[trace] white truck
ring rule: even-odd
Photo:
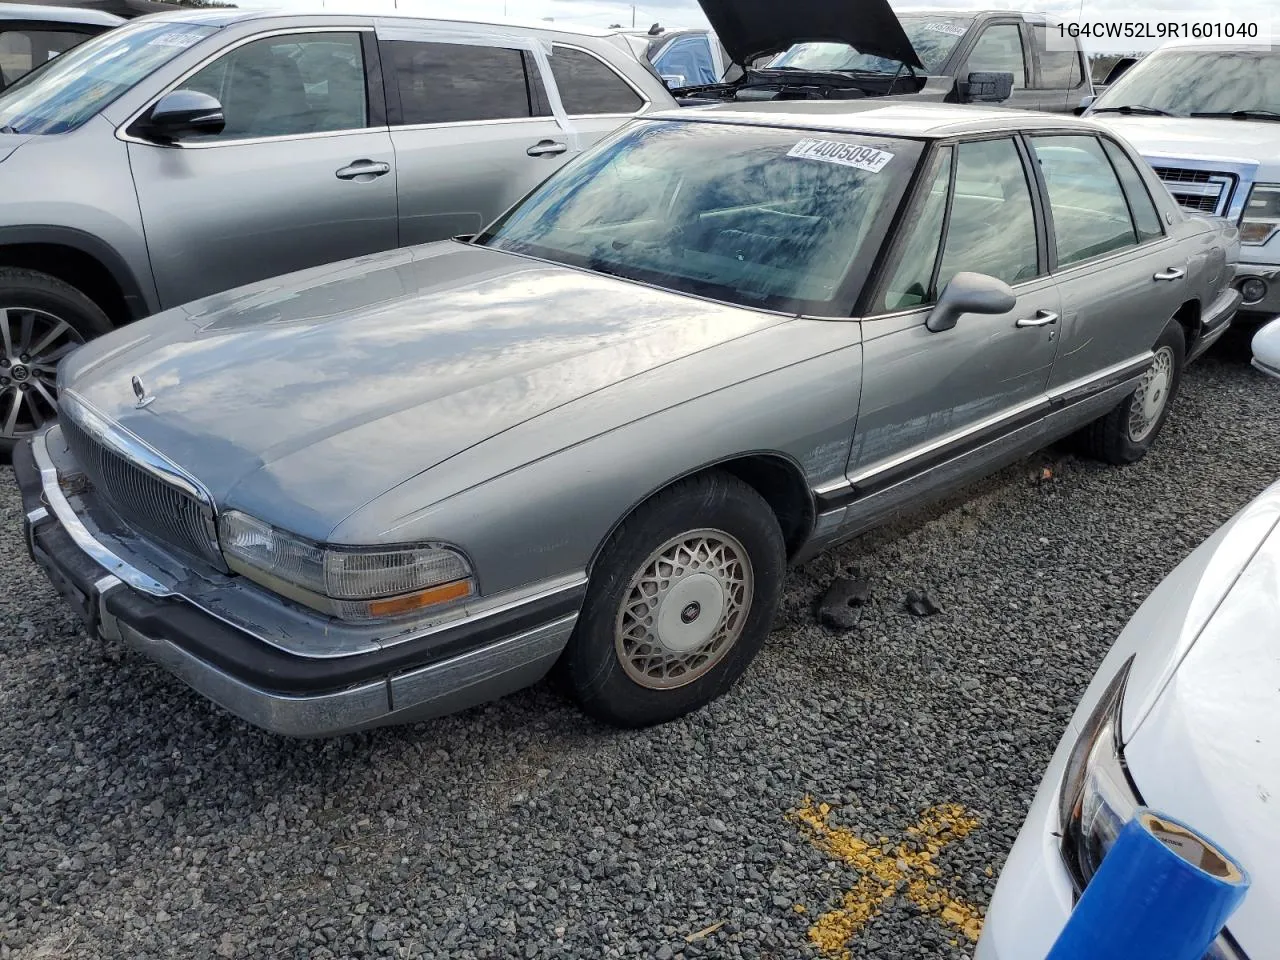
[[[1280,49],[1178,42],[1166,44],[1139,61],[1085,109],[1085,115],[1108,124],[1140,150],[1182,208],[1209,216],[1225,217],[1239,226],[1242,248],[1235,284],[1244,297],[1235,325],[1255,327],[1280,316]]]

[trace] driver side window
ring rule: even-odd
[[[1018,90],[1026,88],[1026,68],[1020,28],[1017,24],[997,24],[988,27],[984,30],[970,55],[965,72],[993,72],[1012,73],[1014,78],[1013,89]]]
[[[181,88],[207,93],[221,101],[227,124],[222,134],[190,138],[201,141],[227,141],[361,129],[367,126],[368,109],[363,53],[359,33],[321,33],[269,36],[234,49],[187,80]]]

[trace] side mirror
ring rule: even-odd
[[[1079,106],[1073,110],[1073,113],[1078,116],[1083,114],[1097,99],[1097,94],[1086,96],[1081,100]]]
[[[961,103],[999,103],[1008,100],[1012,94],[1014,77],[1011,72],[970,72],[966,79],[958,82],[958,98]]]
[[[164,143],[172,143],[189,136],[220,134],[225,128],[226,123],[222,105],[217,98],[199,91],[179,89],[171,92],[162,97],[142,120],[138,132],[144,137]]]
[[[1012,312],[1018,300],[1008,284],[987,275],[970,272],[962,272],[955,275],[942,292],[933,310],[927,319],[925,327],[932,332],[941,332],[954,328],[961,316],[968,313],[990,315],[997,315]]]

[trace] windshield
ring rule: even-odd
[[[75,129],[161,66],[217,29],[175,22],[141,23],[118,27],[80,45],[43,65],[0,94],[0,129],[25,134],[56,134]]]
[[[921,151],[920,144],[903,140],[713,123],[659,121],[635,125],[563,169],[476,240],[479,244],[745,306],[828,315],[833,302],[851,297],[847,290],[859,286]]]
[[[1240,50],[1227,52],[1207,50],[1171,50],[1154,53],[1138,62],[1098,99],[1093,112],[1124,107],[1145,108],[1181,116],[1203,113],[1230,113],[1238,110],[1280,114],[1280,50]]]
[[[770,68],[788,67],[814,71],[862,71],[878,73],[897,73],[902,65],[895,60],[859,53],[847,45],[836,43],[802,43],[793,46],[769,64]],[[901,17],[900,21],[908,38],[928,73],[938,73],[956,46],[972,24],[972,19],[965,17]]]

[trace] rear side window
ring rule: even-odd
[[[403,124],[408,125],[528,118],[533,115],[525,58],[521,51],[509,48],[396,40],[383,43],[381,48],[388,59],[399,91]]]
[[[1032,144],[1047,186],[1053,222],[1059,269],[1137,244],[1137,239],[1124,191],[1098,140],[1091,136],[1034,137]]]
[[[632,114],[640,110],[644,102],[638,93],[611,68],[593,55],[574,49],[556,45],[550,60],[553,74],[565,111],[571,115]]]
[[[1047,49],[1047,28],[1043,25],[1035,25],[1033,29],[1037,54],[1040,62],[1040,78],[1039,87],[1047,89],[1075,89],[1083,83],[1083,69],[1081,65],[1081,55],[1079,51],[1051,50]]]
[[[1121,148],[1114,143],[1104,139],[1103,146],[1117,173],[1129,202],[1134,221],[1140,240],[1144,242],[1164,236],[1159,214],[1143,179],[1137,168]]]

